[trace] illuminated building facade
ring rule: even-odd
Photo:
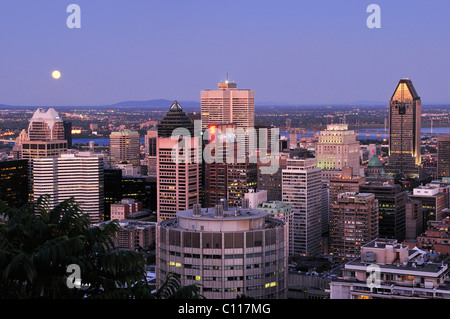
[[[413,178],[422,176],[421,150],[421,100],[414,87],[410,79],[401,79],[398,84],[389,102],[389,161],[386,169],[386,173],[396,176],[398,175],[404,178]]]
[[[27,160],[0,160],[0,200],[12,207],[20,207],[27,203],[29,195],[28,162]]]
[[[343,168],[349,167],[353,169],[353,175],[360,175],[360,164],[359,141],[357,141],[355,132],[348,129],[348,124],[328,124],[326,130],[320,132],[319,139],[316,146],[317,167],[322,168],[322,176],[324,179],[328,179],[333,176],[339,175]]]
[[[138,132],[126,129],[111,133],[109,138],[110,142],[110,162],[111,166],[115,166],[120,163],[125,162],[130,163],[136,166],[140,164],[140,136]]]
[[[322,194],[321,169],[317,167],[316,159],[312,158],[305,158],[303,159],[288,159],[286,168],[282,170],[282,201],[291,206],[293,213],[293,253],[305,256],[309,256],[313,257],[321,253],[322,220]]]
[[[80,152],[73,154],[69,153],[60,155],[57,157],[49,157],[33,159],[33,178],[34,200],[36,201],[42,196],[49,195],[49,207],[52,208],[67,199],[74,197],[75,201],[79,204],[83,212],[89,216],[91,223],[96,223],[104,220],[104,168],[103,155],[90,152]]]
[[[437,166],[437,171],[438,177],[450,177],[450,135],[447,135],[443,136],[439,136],[437,139],[437,161],[438,159]]]
[[[53,108],[46,110],[39,108],[35,112],[30,120],[28,128],[28,132],[23,131],[19,136],[16,141],[15,151],[19,159],[23,159],[32,160],[30,159],[50,156],[56,156],[67,150],[68,146],[67,140],[65,138],[65,133],[64,122]]]
[[[282,299],[287,297],[287,273],[288,233],[287,226],[283,221],[269,217],[264,210],[235,207],[228,207],[225,201],[225,205],[219,204],[212,208],[203,208],[199,205],[195,205],[193,209],[178,212],[175,218],[163,220],[158,223],[156,231],[156,267],[157,287],[161,286],[169,273],[175,274],[180,280],[182,286],[199,283],[200,293],[209,299],[234,299],[241,294],[253,298]]]
[[[194,204],[200,203],[201,182],[202,168],[201,158],[202,154],[201,141],[199,136],[194,136],[194,125],[182,109],[181,105],[176,100],[171,106],[166,115],[158,126],[158,137],[156,141],[157,159],[157,216],[158,220],[173,218],[177,212],[184,210],[191,209]],[[176,133],[175,129],[181,129],[190,136],[181,136],[181,133]],[[171,138],[178,136],[178,138]]]
[[[202,130],[206,130],[210,125],[214,124],[233,123],[242,128],[254,127],[254,120],[255,116],[254,105],[254,91],[246,89],[237,89],[237,86],[235,82],[229,82],[228,80],[224,82],[219,82],[217,90],[201,90],[201,112]]]
[[[330,209],[330,252],[337,261],[346,261],[351,260],[359,256],[361,246],[378,237],[378,201],[372,193],[356,193],[352,192],[339,194],[336,203],[332,203]]]
[[[396,239],[399,241],[404,241],[406,234],[406,192],[402,190],[401,186],[397,184],[385,182],[367,182],[359,187],[359,192],[364,193],[373,193],[378,201],[379,213],[379,238],[387,238]]]

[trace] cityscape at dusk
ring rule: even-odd
[[[67,1],[45,0],[0,3],[2,49],[0,88],[0,299],[133,299],[174,300],[170,313],[203,317],[227,315],[274,315],[286,305],[280,301],[318,300],[379,299],[387,300],[450,299],[450,82],[449,1],[289,1],[157,1],[85,0]]]

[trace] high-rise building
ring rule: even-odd
[[[255,122],[254,99],[254,91],[247,89],[237,89],[236,83],[227,81],[219,82],[217,90],[201,90],[201,114],[202,130],[205,131],[212,125],[223,124],[235,124],[237,133],[236,137],[239,143],[243,145],[246,153],[250,153],[255,149],[257,141],[255,137]]]
[[[358,257],[360,252],[361,246],[377,238],[378,236],[378,201],[372,193],[356,193],[352,192],[339,194],[336,203],[331,204],[330,213],[330,252],[337,261],[347,261]]]
[[[28,160],[0,160],[0,201],[5,202],[8,206],[15,207],[20,207],[24,205],[28,202],[29,195]]]
[[[398,84],[389,102],[389,159],[386,172],[394,176],[398,175],[405,178],[413,178],[422,176],[421,152],[421,100],[414,87],[410,79],[401,79]]]
[[[241,162],[227,163],[227,197],[230,205],[237,206],[241,206],[246,193],[248,193],[251,189],[256,190],[257,184],[257,164],[250,161],[247,156],[244,161]]]
[[[201,179],[202,170],[201,159],[202,154],[201,137],[194,134],[194,125],[188,118],[180,105],[175,101],[171,106],[166,115],[158,126],[157,151],[157,201],[158,205],[157,210],[157,216],[158,220],[176,217],[176,213],[183,210],[191,209],[194,204],[200,203]],[[190,136],[181,136],[185,133]]]
[[[156,140],[158,136],[158,134],[157,127],[153,127],[152,129],[148,130],[146,135],[145,138],[145,155],[147,163],[148,170],[148,175],[156,176],[156,171],[157,163],[156,161],[157,155]]]
[[[258,158],[257,187],[258,189],[267,190],[267,197],[268,201],[282,201],[282,170],[286,167],[288,155],[281,153],[276,155],[269,155]],[[276,158],[278,164],[278,168],[275,173],[268,174],[264,172],[263,168],[272,165],[271,160]]]
[[[360,175],[360,163],[359,142],[354,131],[348,129],[348,124],[328,124],[326,130],[320,132],[319,139],[316,148],[317,167],[322,168],[322,178],[327,179],[340,174],[343,168],[349,167],[353,169],[353,174],[359,176]]]
[[[236,128],[236,124],[219,124],[215,125],[211,125],[205,133],[207,137],[207,141],[208,145],[204,148],[204,207],[214,207],[223,198],[228,199],[228,164],[236,161],[238,144],[237,146],[234,131]]]
[[[317,167],[316,159],[312,158],[305,158],[303,159],[288,159],[286,168],[282,170],[282,201],[291,206],[293,211],[293,231],[294,235],[293,244],[293,251],[295,255],[311,256],[314,257],[321,253],[322,217],[322,194],[321,169]]]
[[[444,136],[439,136],[437,139],[437,171],[438,177],[450,177],[450,135],[446,135]]]
[[[385,238],[396,239],[401,242],[405,239],[406,223],[406,193],[399,184],[384,182],[367,182],[359,187],[359,192],[364,193],[373,193],[378,201],[379,213],[379,238]]]
[[[132,131],[128,129],[124,129],[119,131],[111,133],[109,138],[110,142],[110,162],[111,166],[115,166],[120,163],[125,162],[130,163],[136,166],[140,165],[140,134],[136,131]]]
[[[58,156],[33,159],[33,178],[34,200],[37,201],[42,195],[49,195],[49,207],[52,208],[67,199],[74,197],[75,201],[79,204],[83,212],[89,215],[91,223],[104,221],[104,168],[103,155],[90,152],[80,152],[76,153],[66,153]]]
[[[254,107],[254,91],[246,89],[237,89],[237,83],[226,80],[225,82],[219,82],[217,90],[201,90],[201,112],[202,130],[208,129],[210,125],[214,124],[233,123],[242,128],[253,128],[255,123],[254,120],[255,116]]]
[[[28,132],[22,131],[22,132],[16,141],[15,151],[19,159],[23,159],[32,160],[30,159],[50,156],[56,156],[67,150],[68,146],[65,134],[64,122],[53,108],[49,108],[46,112],[43,108],[39,108],[35,112],[30,120],[28,128]]]
[[[68,121],[63,121],[64,133],[64,139],[67,140],[67,146],[69,149],[72,148],[72,122]]]
[[[354,175],[352,168],[344,168],[341,173],[341,174],[330,177],[329,188],[330,204],[335,203],[340,193],[353,192],[358,193],[360,186],[364,184],[365,178],[360,176]]]
[[[257,209],[263,210],[268,213],[270,217],[274,218],[279,219],[286,223],[288,228],[289,256],[294,256],[293,245],[293,214],[292,207],[288,204],[281,201],[268,201],[260,204]]]
[[[423,227],[422,231],[426,230],[428,220],[429,221],[438,221],[442,220],[442,211],[446,208],[447,204],[447,194],[441,192],[441,188],[437,185],[428,185],[424,186],[419,186],[413,189],[413,194],[408,197],[421,202],[422,206],[423,216]]]
[[[200,293],[208,299],[233,299],[241,295],[253,298],[276,299],[283,299],[287,297],[287,271],[288,235],[287,226],[283,221],[270,217],[263,210],[228,207],[219,204],[212,208],[203,208],[199,205],[195,205],[193,209],[178,212],[175,218],[167,219],[158,223],[156,231],[156,271],[157,287],[161,286],[169,273],[175,274],[180,280],[182,285],[200,284]]]
[[[122,199],[122,170],[117,168],[105,168],[104,171],[104,212],[106,221],[111,219],[110,212],[110,208],[112,204],[119,203]]]
[[[424,228],[423,224],[424,220],[423,221],[422,203],[419,201],[411,199],[407,197],[405,207],[405,240],[414,240],[422,233]]]

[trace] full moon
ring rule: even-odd
[[[52,76],[54,79],[58,79],[62,76],[61,75],[60,71],[56,70],[52,72]]]

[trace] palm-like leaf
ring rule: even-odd
[[[83,213],[80,207],[72,197],[51,209],[48,196],[43,196],[35,202],[18,209],[13,209],[0,202],[0,298],[166,298],[200,298],[198,285],[182,287],[177,277],[171,276],[156,294],[152,294],[145,275],[145,260],[141,254],[127,250],[117,250],[113,244],[120,226],[115,220],[97,227],[91,227],[88,215]],[[66,283],[67,276],[66,269],[69,264],[76,264],[80,267],[83,289],[69,289]]]

